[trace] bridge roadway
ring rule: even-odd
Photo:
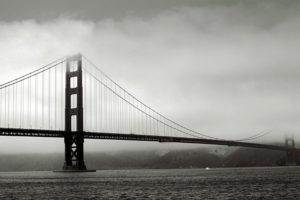
[[[255,148],[260,148],[273,150],[286,151],[293,148],[289,147],[281,146],[265,144],[261,144],[245,142],[225,140],[217,140],[211,139],[193,138],[175,137],[165,136],[143,135],[130,134],[110,133],[98,132],[100,133],[90,132],[84,132],[84,138],[89,139],[94,139],[117,140],[140,141],[156,142],[167,143],[184,143],[203,144],[220,145],[231,146],[235,146]],[[33,137],[50,137],[63,138],[67,131],[59,130],[52,130],[30,129],[3,128],[0,128],[0,136],[10,136]],[[300,152],[300,149],[292,149],[299,152]],[[77,134],[82,134],[81,132]]]

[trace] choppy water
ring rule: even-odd
[[[64,173],[42,172],[0,172],[0,199],[76,199],[220,199],[224,200],[229,199],[276,199],[281,200],[296,199],[300,200],[300,167],[284,167],[280,168],[245,168],[223,169],[213,169],[209,170],[201,169],[184,169],[162,170],[123,170],[99,171],[92,173]]]

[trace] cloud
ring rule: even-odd
[[[79,20],[68,18],[59,18],[48,21],[40,22],[29,20],[10,22],[0,22],[0,59],[2,72],[1,80],[6,81],[47,63],[57,58],[74,53],[81,52],[89,58],[116,81],[144,102],[169,117],[189,127],[213,136],[232,139],[245,137],[259,132],[263,130],[272,130],[271,139],[282,141],[285,133],[296,133],[300,131],[298,124],[300,117],[299,75],[300,25],[299,3],[282,4],[268,1],[264,2],[257,1],[253,3],[245,2],[234,4],[207,4],[197,7],[179,7],[163,11],[156,15],[151,17],[128,16],[122,19],[107,19],[99,21]],[[99,149],[97,143],[91,142],[90,150]],[[105,147],[110,148],[108,143]]]

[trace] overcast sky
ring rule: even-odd
[[[285,134],[294,134],[296,139],[300,131],[300,81],[300,55],[300,1],[270,1],[254,0],[250,1],[178,0],[90,0],[86,1],[74,0],[54,0],[50,1],[36,0],[19,1],[15,0],[0,0],[0,54],[1,70],[0,79],[2,83],[39,67],[63,56],[80,52],[91,60],[117,82],[144,102],[174,120],[186,126],[212,136],[230,139],[243,138],[265,130],[273,131],[265,140],[283,141]],[[22,152],[40,150],[44,152],[63,151],[63,139],[53,139],[1,137],[0,144],[0,152]],[[86,141],[86,149],[90,151],[107,149],[128,148],[134,146],[138,149],[144,148],[145,144],[140,142],[134,144],[126,142]],[[147,145],[153,148],[163,148],[163,144]]]

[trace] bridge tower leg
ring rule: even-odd
[[[285,142],[286,148],[287,146],[286,155],[286,165],[291,166],[292,166],[296,165],[297,159],[297,152],[295,146],[295,141],[293,137],[286,137]]]
[[[82,56],[79,54],[68,58],[66,62],[66,77],[65,100],[65,129],[66,133],[64,138],[65,146],[65,162],[63,168],[64,171],[86,171],[86,166],[84,160],[84,149],[83,118],[83,99],[82,90],[83,92],[82,83]]]

